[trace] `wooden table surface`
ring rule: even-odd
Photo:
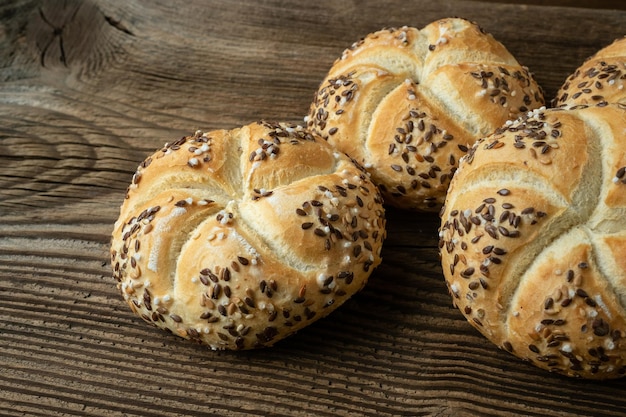
[[[596,7],[571,1],[529,4],[467,1],[377,1],[175,0],[7,0],[0,2],[0,416],[114,415],[145,416],[203,415],[368,416],[583,416],[626,415],[626,380],[598,382],[571,379],[541,371],[492,345],[472,328],[451,304],[437,259],[438,216],[388,209],[388,237],[383,252],[383,264],[374,272],[367,287],[331,315],[267,350],[217,353],[154,329],[132,314],[120,296],[110,273],[109,238],[126,188],[138,163],[163,143],[199,129],[233,128],[261,119],[301,123],[314,91],[335,58],[351,43],[379,28],[406,25],[421,27],[438,18],[459,16],[474,20],[504,44],[534,74],[550,99],[568,74],[599,48],[626,34],[626,12],[623,2],[598,2]]]

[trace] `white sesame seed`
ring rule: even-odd
[[[459,288],[457,284],[455,283],[454,283],[450,285],[450,289],[453,294],[458,295],[459,293]]]
[[[599,294],[594,297],[594,300],[599,307],[603,310],[609,319],[612,319],[612,315],[610,311],[604,302],[600,294]]]
[[[325,283],[326,278],[325,274],[321,273],[317,276],[317,282],[320,287],[323,287],[324,281]]]

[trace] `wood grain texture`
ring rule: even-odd
[[[330,316],[267,350],[244,352],[213,352],[152,328],[133,315],[117,293],[108,262],[109,238],[124,192],[139,161],[163,143],[198,129],[233,128],[260,119],[301,122],[319,82],[341,50],[369,32],[388,26],[410,25],[420,27],[440,17],[461,16],[476,21],[500,40],[532,72],[551,98],[568,74],[593,52],[625,34],[626,11],[477,2],[386,1],[306,2],[279,0],[207,1],[19,0],[0,4],[0,416],[115,415],[142,416],[208,415],[371,416],[411,415],[416,416],[617,416],[626,414],[625,381],[587,382],[545,373],[497,349],[470,327],[452,305],[443,280],[437,254],[437,216],[390,210],[383,264],[375,271],[367,287]]]

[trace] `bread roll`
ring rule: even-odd
[[[435,211],[441,207],[450,181],[458,165],[458,160],[477,139],[491,133],[506,121],[544,104],[543,93],[526,68],[521,66],[505,47],[475,24],[459,18],[450,18],[433,22],[420,30],[409,27],[386,29],[370,34],[345,51],[335,62],[316,93],[305,122],[309,129],[325,138],[333,145],[353,157],[371,173],[372,179],[380,188],[386,203],[404,209]]]
[[[345,155],[333,149],[328,143],[297,126],[260,122],[229,131],[199,132],[166,145],[144,161],[134,174],[112,236],[111,260],[118,287],[131,309],[148,323],[217,349],[246,349],[268,346],[330,313],[366,284],[368,277],[381,260],[380,253],[386,230],[381,196],[364,171]]]
[[[558,92],[553,104],[556,107],[578,105],[589,105],[609,103],[619,103],[626,104],[626,37],[623,37],[602,49],[588,59],[572,74],[568,78]]]
[[[622,377],[626,372],[626,143],[622,138],[626,127],[626,106],[606,105],[569,110],[557,109],[535,111],[497,130],[493,135],[478,141],[463,160],[453,180],[443,209],[440,233],[440,253],[446,282],[455,304],[473,326],[501,348],[542,368],[567,375],[598,379]]]

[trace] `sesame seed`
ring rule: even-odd
[[[470,268],[466,268],[465,270],[461,272],[461,276],[465,278],[469,278],[470,276],[474,274],[475,270],[473,267],[468,267]]]
[[[223,316],[227,316],[228,313],[226,307],[224,305],[220,304],[217,307],[219,313]]]

